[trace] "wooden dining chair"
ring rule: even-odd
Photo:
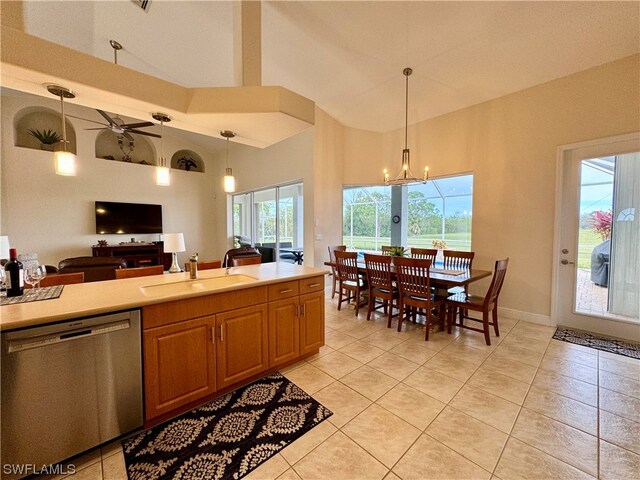
[[[493,325],[496,337],[499,337],[498,314],[498,299],[507,270],[509,259],[497,260],[495,264],[494,274],[486,295],[484,297],[469,295],[465,293],[459,293],[448,297],[446,301],[448,322],[447,320],[447,329],[450,334],[456,315],[456,311],[465,312],[470,310],[482,312],[482,319],[472,318],[465,313],[461,318],[483,323],[482,329],[465,325],[461,322],[460,327],[484,333],[486,344],[491,346],[490,337],[489,326]],[[492,322],[489,321],[489,312],[492,312]]]
[[[469,270],[472,268],[472,264],[475,252],[448,250],[443,250],[444,264],[444,269],[455,270]],[[468,294],[468,284],[463,287],[453,287],[447,290],[449,294],[454,294],[463,293]],[[464,317],[469,312],[460,310],[459,315],[459,321],[461,325]]]
[[[84,272],[78,272],[74,273],[70,273],[62,274],[57,273],[49,274],[44,278],[41,281],[39,285],[41,287],[45,287],[61,285],[75,284],[84,283]],[[31,288],[31,285],[25,283],[25,288]]]
[[[438,308],[439,320],[442,330],[444,327],[444,320],[445,312],[444,307],[445,297],[436,296],[431,290],[429,272],[432,262],[428,259],[422,259],[399,257],[394,257],[394,261],[397,277],[397,284],[399,291],[399,303],[398,332],[400,332],[405,313],[409,319],[409,313],[406,307],[413,307],[413,309],[424,309],[426,319],[425,324],[425,340],[429,340],[429,332],[431,324],[432,310]]]
[[[197,266],[198,270],[202,270],[213,269],[221,268],[222,261],[220,260],[215,260],[213,261],[197,262]],[[185,271],[189,272],[190,268],[190,262],[185,262]]]
[[[163,274],[164,269],[164,265],[154,265],[156,266],[139,267],[119,269],[115,270],[115,279],[121,279],[139,277],[157,275]]]
[[[417,248],[411,247],[410,252],[411,258],[427,259],[431,260],[432,264],[435,264],[437,254],[438,250],[437,249],[423,248]]]
[[[367,280],[369,287],[369,296],[367,318],[369,320],[373,310],[383,307],[386,314],[388,314],[388,328],[390,328],[392,323],[394,300],[397,307],[398,305],[399,291],[393,283],[391,268],[392,261],[392,257],[388,255],[365,254],[364,255],[366,270]],[[382,304],[377,307],[375,306],[376,298],[382,300]]]
[[[359,310],[361,293],[367,289],[366,279],[364,279],[359,275],[357,265],[357,252],[349,252],[333,251],[336,258],[336,267],[338,275],[339,289],[339,293],[338,310],[341,310],[341,303],[350,301],[352,297],[352,293],[355,294],[355,314],[357,317]],[[346,291],[346,298],[343,299],[343,295]]]
[[[254,257],[241,257],[233,258],[232,261],[232,266],[238,266],[253,265],[259,264],[263,263],[261,257],[257,256],[252,256]]]
[[[336,263],[334,252],[337,251],[346,251],[346,245],[341,245],[337,246],[328,246],[330,264],[331,263],[335,264]],[[337,272],[336,267],[332,266],[331,271],[333,281],[332,282],[332,286],[331,299],[335,298],[335,294],[339,293],[337,289],[338,283]]]

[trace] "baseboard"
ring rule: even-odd
[[[502,307],[498,307],[499,316],[503,316],[509,318],[517,320],[521,320],[537,324],[548,326],[556,326],[549,315],[544,315]]]

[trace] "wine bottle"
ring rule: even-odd
[[[21,296],[24,292],[24,275],[23,264],[17,260],[17,250],[14,248],[10,248],[10,261],[5,264],[7,293],[7,297]]]

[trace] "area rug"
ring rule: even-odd
[[[331,416],[332,412],[316,401],[306,393],[279,373],[275,373],[203,405],[174,419],[122,441],[128,476],[130,480],[160,480],[165,479],[188,480],[240,479],[301,436]]]
[[[582,331],[559,327],[554,334],[553,338],[559,340],[584,346],[608,352],[633,358],[640,359],[640,344],[623,341],[602,336],[598,336]]]

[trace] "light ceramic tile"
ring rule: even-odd
[[[602,370],[599,370],[599,385],[600,387],[637,398],[640,398],[640,381],[630,377],[626,377]]]
[[[528,408],[541,414],[581,430],[592,435],[597,435],[598,413],[597,408],[588,405],[561,395],[534,386],[530,389],[523,406]]]
[[[430,425],[425,432],[450,448],[489,471],[493,471],[497,463],[506,442],[508,435],[453,408],[447,406],[443,411]]]
[[[341,348],[339,351],[362,363],[366,363],[383,354],[386,351],[369,344],[358,341]]]
[[[113,455],[111,455],[102,459],[102,474],[104,480],[118,480],[127,478],[127,472],[124,455],[121,449],[121,451]]]
[[[589,405],[594,406],[598,406],[598,389],[596,385],[584,382],[547,370],[539,369],[533,382],[533,386],[544,389],[549,390]]]
[[[538,368],[532,366],[512,359],[513,358],[502,356],[497,352],[489,356],[490,357],[483,363],[483,367],[498,371],[500,373],[518,380],[528,383],[532,383]]]
[[[591,349],[589,350],[596,351],[601,359],[605,358],[614,360],[620,362],[629,363],[633,365],[640,366],[640,358],[634,358],[622,355],[604,351],[600,350]]]
[[[419,429],[423,431],[444,408],[446,404],[401,382],[375,402]]]
[[[585,353],[597,356],[599,355],[599,351],[595,349],[581,345],[575,344],[568,342],[558,340],[552,338],[548,346],[548,351],[572,350],[576,350]]]
[[[499,347],[494,350],[494,355],[498,355],[518,362],[527,364],[536,368],[538,367],[542,359],[544,352],[535,351],[521,346],[506,344],[503,342]]]
[[[289,465],[279,453],[274,455],[243,478],[247,480],[274,480],[291,467]]]
[[[512,329],[511,333],[520,336],[530,337],[531,338],[541,340],[545,340],[549,341],[552,337],[555,332],[556,327],[540,325],[524,321],[519,321],[517,325]]]
[[[328,420],[334,425],[340,428],[349,421],[369,406],[372,402],[367,398],[340,382],[336,382],[315,393],[312,397],[331,410],[333,414]]]
[[[540,340],[533,339],[529,337],[516,335],[518,333],[511,333],[505,337],[502,343],[503,346],[508,346],[519,347],[531,350],[538,353],[544,353],[549,343],[546,339]]]
[[[422,326],[421,330],[414,335],[408,337],[407,342],[416,342],[429,348],[436,351],[440,351],[455,340],[457,336],[447,334],[446,332],[434,332],[430,333],[429,340],[425,342],[424,335],[424,329]]]
[[[594,478],[586,473],[518,440],[514,437],[510,437],[498,464],[495,471],[496,475],[500,478],[518,480],[564,479],[588,480]]]
[[[122,444],[120,439],[118,439],[101,446],[100,451],[103,458],[113,455],[117,453],[122,452]]]
[[[376,332],[361,339],[362,342],[371,344],[386,351],[387,351],[407,340],[407,335],[402,333],[397,332],[394,330],[389,329]]]
[[[598,357],[592,354],[573,349],[568,349],[562,350],[555,348],[551,349],[549,348],[545,354],[545,358],[557,359],[564,360],[584,365],[593,368],[598,368]]]
[[[320,348],[318,353],[308,357],[305,360],[309,362],[315,360],[335,351],[337,351],[331,347],[327,346],[329,345],[324,345]]]
[[[340,330],[341,332],[352,336],[356,338],[361,339],[384,328],[384,326],[374,322],[364,320],[357,323],[344,328]]]
[[[314,393],[335,381],[336,380],[315,367],[309,364],[307,364],[284,374],[287,379],[294,383],[310,395],[314,394]]]
[[[290,468],[287,470],[281,475],[276,479],[278,480],[301,480],[301,478],[297,474],[293,468]]]
[[[328,421],[324,421],[310,430],[280,451],[280,455],[292,466],[337,431],[336,427]]]
[[[403,480],[395,474],[391,470],[384,478],[383,480]]]
[[[425,363],[423,367],[427,368],[456,379],[463,382],[467,381],[473,374],[477,370],[478,366],[461,359],[458,357],[446,354],[442,351]]]
[[[334,349],[339,349],[347,345],[356,341],[356,338],[336,330],[325,335],[325,344],[329,346]]]
[[[618,446],[632,451],[637,454],[640,454],[640,424],[635,421],[601,410],[600,412],[600,438]],[[640,412],[636,412],[636,419],[640,420]]]
[[[449,403],[450,406],[507,434],[511,431],[521,407],[502,398],[466,384]]]
[[[382,407],[374,404],[369,407],[343,427],[341,431],[361,446],[383,464],[389,468],[393,466],[415,441],[422,432]]]
[[[640,414],[640,399],[602,388],[599,389],[600,409],[619,415],[634,421],[637,421]]]
[[[420,342],[414,342],[406,341],[391,349],[389,352],[402,357],[415,363],[422,365],[436,354],[437,352]]]
[[[453,356],[472,364],[478,366],[485,361],[492,352],[492,350],[469,346],[458,343],[455,341],[448,344],[440,353]]]
[[[310,479],[317,480],[353,479],[364,480],[376,480],[381,479],[389,472],[386,467],[344,434],[338,431],[328,439],[294,465],[293,467],[297,474],[304,480]]]
[[[622,360],[615,359],[610,357],[606,357],[602,356],[599,361],[599,369],[637,380],[640,376],[640,364]]]
[[[396,385],[398,381],[366,365],[342,378],[341,382],[352,388],[372,401],[376,400]]]
[[[540,363],[540,368],[546,370],[551,371],[566,376],[574,378],[578,380],[597,385],[598,375],[598,370],[581,364],[555,358],[546,358]]]
[[[102,467],[102,462],[97,462],[85,467],[80,470],[76,470],[75,474],[65,477],[70,479],[77,480],[103,480]]]
[[[596,437],[583,432],[567,425],[551,419],[526,408],[523,408],[512,431],[512,436],[593,476],[597,476],[597,455],[598,449]]]
[[[634,453],[616,446],[604,441],[600,441],[600,478],[603,480],[637,480],[640,469],[640,456]]]
[[[278,369],[280,373],[285,374],[303,366],[307,365],[307,361],[305,360],[301,360],[285,367],[282,367]]]
[[[486,345],[486,343],[483,335],[477,332],[473,332],[464,330],[451,344],[468,346],[469,347],[492,351],[504,340],[504,332],[501,331],[501,337],[491,336],[491,345]]]
[[[515,379],[488,368],[480,367],[469,380],[468,384],[475,387],[498,396],[502,398],[517,404],[521,406],[529,388],[529,384]]]
[[[393,468],[393,472],[404,480],[439,480],[443,479],[454,480],[487,480],[491,477],[491,473],[482,469],[482,468],[428,435],[423,434]]]
[[[367,363],[367,365],[399,381],[405,378],[418,368],[420,365],[397,355],[387,352],[382,355]]]
[[[334,378],[338,379],[360,367],[362,363],[338,351],[329,354],[311,362],[310,364],[323,371]]]
[[[451,400],[463,385],[463,382],[437,372],[429,368],[425,364],[414,372],[402,382],[442,402],[447,403]]]

